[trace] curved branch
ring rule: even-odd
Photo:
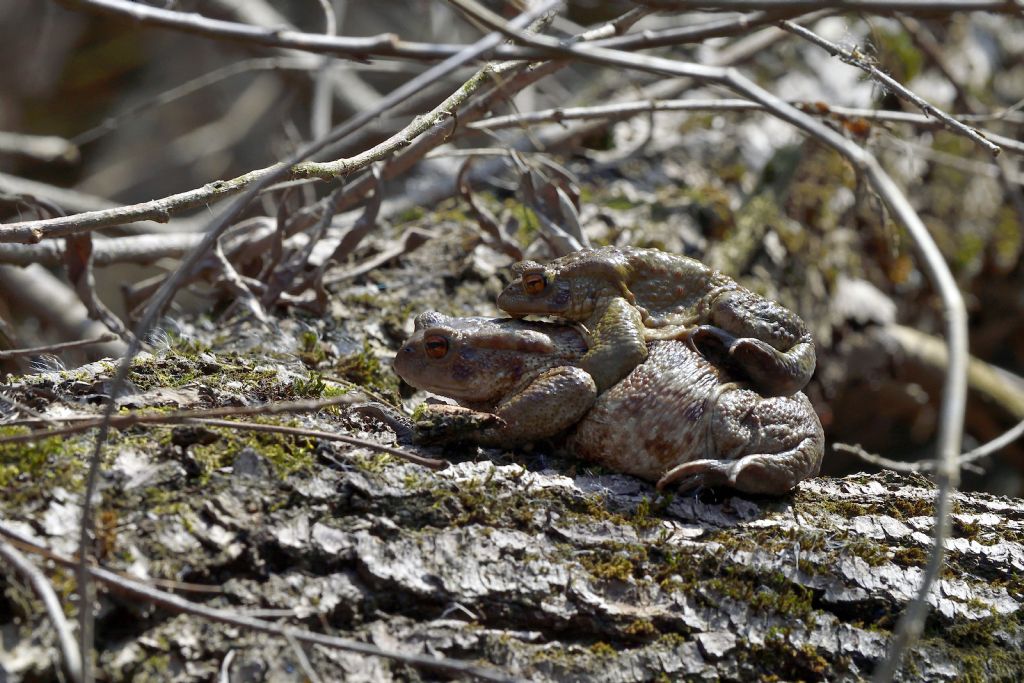
[[[688,77],[719,84],[762,104],[777,117],[806,132],[843,155],[865,176],[888,208],[903,225],[915,243],[927,275],[941,297],[946,321],[946,338],[950,360],[943,391],[935,475],[938,486],[932,550],[915,599],[909,604],[898,622],[886,656],[875,672],[875,681],[892,681],[905,649],[921,634],[928,609],[928,597],[942,567],[949,530],[952,495],[959,482],[960,469],[958,460],[966,407],[968,352],[967,315],[964,301],[950,270],[933,238],[907,199],[871,153],[759,86],[732,68],[713,67],[621,52],[586,44],[566,45],[545,36],[529,35],[513,30],[499,17],[473,0],[450,0],[486,25],[503,24],[503,32],[513,34],[517,40],[530,45],[539,45],[585,61],[667,75]]]
[[[37,567],[16,548],[5,540],[0,539],[0,557],[9,564],[28,581],[43,604],[46,613],[56,631],[59,648],[65,669],[72,681],[78,683],[82,682],[82,664],[72,631],[59,600],[51,584]]]

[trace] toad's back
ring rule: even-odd
[[[695,318],[702,303],[706,304],[708,295],[716,289],[736,287],[734,281],[695,259],[654,249],[630,248],[617,248],[623,261],[627,287],[635,299],[635,305],[646,310],[651,320],[644,321],[649,325],[683,324]]]
[[[608,467],[650,480],[657,480],[671,467],[691,459],[714,457],[709,428],[712,411],[720,389],[720,370],[680,342],[653,342],[647,360],[623,380],[603,394],[570,438],[570,449],[584,459],[600,461]]]

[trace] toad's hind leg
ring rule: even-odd
[[[813,438],[806,438],[791,451],[768,454],[751,454],[734,461],[706,459],[684,463],[666,472],[656,484],[658,491],[663,490],[675,484],[677,491],[683,492],[698,487],[728,486],[747,493],[762,494],[782,494],[792,489],[807,476],[806,461],[817,459],[820,452],[820,444]]]
[[[815,369],[816,361],[814,345],[804,323],[797,315],[775,302],[744,289],[734,289],[718,296],[710,303],[709,323],[736,339],[729,344],[728,352],[731,363],[765,396],[785,396],[794,394],[806,385]],[[694,337],[693,344],[703,353],[701,339]],[[706,341],[720,343],[709,337]]]
[[[818,473],[824,449],[823,430],[810,402],[803,394],[784,397],[764,398],[747,389],[732,389],[726,384],[709,412],[708,437],[704,458],[682,463],[665,473],[657,485],[659,489],[675,483],[683,490],[699,486],[726,485],[748,493],[767,494],[781,494],[790,490],[802,480]]]

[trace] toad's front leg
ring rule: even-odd
[[[578,422],[591,408],[597,396],[594,380],[582,369],[570,366],[551,368],[540,374],[522,389],[514,393],[496,406],[491,412],[453,405],[425,405],[417,410],[413,420],[406,420],[413,442],[423,444],[473,443],[486,446],[510,447],[555,436]]]
[[[575,425],[593,406],[598,393],[594,379],[583,369],[572,366],[563,366],[550,369],[542,373],[522,390],[516,392],[501,402],[494,411],[503,420],[503,425],[482,430],[475,441],[484,445],[509,446],[552,437]]]
[[[616,384],[646,359],[648,352],[645,337],[645,328],[640,311],[623,298],[617,297],[611,300],[591,323],[587,353],[581,358],[580,365],[593,378],[599,394]]]
[[[455,405],[443,404],[425,404],[419,407],[412,419],[391,406],[377,402],[370,402],[353,406],[352,411],[358,414],[368,416],[387,425],[395,432],[399,442],[406,444],[433,445],[473,440],[472,436],[484,430],[503,428],[505,424],[503,420],[495,414]]]

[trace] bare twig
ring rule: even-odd
[[[433,126],[409,145],[411,129],[407,128],[375,148],[376,152],[372,157],[361,155],[359,166],[349,159],[337,165],[339,170],[350,174],[385,156],[381,146],[389,146],[391,152],[402,151],[385,166],[383,177],[388,180],[403,172],[441,142],[451,130],[450,112],[463,105],[468,97],[491,82],[491,77],[504,76],[500,87],[459,113],[459,124],[463,125],[478,118],[493,107],[495,102],[566,66],[567,62],[553,61],[527,69],[523,62],[507,62],[488,66],[424,118],[435,121]],[[274,167],[254,170],[229,180],[211,182],[199,188],[138,204],[101,210],[92,210],[65,217],[0,225],[0,244],[13,242],[34,243],[44,239],[137,221],[151,220],[164,223],[175,213],[217,202],[240,192],[250,183],[258,181],[275,168]],[[615,36],[643,16],[644,11],[634,10],[621,18],[581,35],[579,40],[598,41]],[[349,208],[371,189],[366,177],[349,184],[341,210]],[[715,35],[731,35],[735,28],[745,23],[741,18],[719,25]],[[307,165],[303,176],[325,178],[330,167]]]
[[[460,195],[469,207],[471,213],[484,234],[490,237],[491,244],[504,253],[510,256],[517,261],[522,260],[523,256],[522,250],[516,243],[505,236],[496,220],[486,208],[480,205],[475,201],[470,184],[466,177],[474,157],[470,157],[461,167],[456,180],[456,186]]]
[[[323,57],[321,67],[316,73],[314,81],[313,96],[311,106],[311,119],[310,130],[314,138],[323,137],[329,131],[332,117],[331,81],[329,79],[329,70],[332,60],[328,57]],[[325,17],[325,27],[324,34],[330,36],[336,36],[338,32],[338,19],[332,6],[330,0],[318,0]]]
[[[66,246],[64,254],[64,266],[70,282],[92,318],[100,321],[109,329],[127,342],[133,341],[131,333],[124,324],[100,299],[95,290],[95,280],[92,267],[92,236],[88,233],[66,237]]]
[[[750,34],[754,29],[805,13],[803,8],[790,8],[778,10],[771,10],[722,19],[717,19],[704,23],[659,30],[650,30],[594,41],[595,44],[612,49],[635,50],[702,42],[710,38],[727,37]]]
[[[56,0],[71,8],[101,13],[163,28],[220,39],[246,42],[267,47],[283,48],[360,60],[376,57],[393,57],[417,60],[444,59],[456,54],[465,46],[453,44],[404,41],[392,33],[360,38],[306,33],[291,29],[287,23],[275,22],[275,28],[221,20],[119,0]],[[750,7],[751,10],[767,9],[736,20],[732,18],[691,27],[661,31],[653,31],[634,36],[609,38],[608,48],[639,49],[701,41],[708,38],[737,35],[756,27],[799,14],[835,6],[824,2],[796,4],[776,9],[770,2],[763,2],[760,7]],[[543,47],[515,45],[497,45],[480,56],[492,59],[543,59],[551,56]],[[966,0],[984,5],[978,9],[992,11],[991,7],[1007,7],[988,0]],[[639,17],[630,16],[625,21],[631,23]]]
[[[997,156],[1001,150],[999,146],[994,144],[973,128],[958,121],[911,91],[887,74],[865,60],[860,54],[843,48],[804,27],[789,21],[783,21],[779,24],[786,30],[824,49],[832,55],[838,57],[845,63],[860,69],[897,96],[913,104],[926,113],[940,120],[948,130],[967,137],[990,152],[993,156]]]
[[[324,285],[331,285],[359,277],[380,267],[393,259],[410,252],[418,248],[434,237],[433,233],[415,228],[411,228],[403,234],[401,239],[388,248],[371,258],[349,269],[334,273],[323,278]]]
[[[357,111],[362,108],[373,106],[380,100],[381,94],[373,87],[364,81],[354,69],[341,63],[336,62],[326,73],[336,100],[349,111]],[[245,23],[261,25],[273,29],[295,29],[292,24],[269,0],[214,0],[212,4],[232,13],[235,18]],[[322,62],[316,55],[300,53],[281,49],[281,55],[295,55],[309,66],[305,68],[319,68]],[[366,69],[368,65],[361,65],[361,69]],[[391,63],[396,66],[402,65]]]
[[[185,13],[122,0],[57,0],[61,4],[73,9],[99,13],[150,25],[203,36],[213,39],[239,41],[262,46],[300,50],[364,61],[371,56],[399,57],[419,60],[448,58],[458,53],[464,46],[404,41],[394,34],[389,33],[366,37],[351,37],[304,33],[299,31],[283,30],[209,18],[195,13]]]
[[[187,257],[173,276],[166,280],[156,292],[136,328],[136,336],[122,358],[110,388],[110,398],[106,405],[88,470],[83,501],[77,578],[80,601],[80,648],[83,655],[85,683],[91,683],[93,679],[90,655],[93,647],[93,594],[88,567],[92,546],[92,498],[96,490],[104,445],[119,394],[123,389],[133,358],[140,348],[138,339],[146,336],[176,293],[179,287],[228,227],[233,220],[263,188],[284,176],[293,165],[328,147],[434,81],[445,76],[500,43],[500,34],[490,33],[452,57],[411,79],[388,94],[377,106],[354,117],[332,130],[331,134],[304,147],[254,182],[234,204],[214,221],[201,242]],[[513,20],[517,27],[525,26],[552,9],[558,3],[549,0]]]
[[[67,674],[72,681],[79,683],[83,680],[81,660],[70,625],[66,618],[62,607],[52,585],[38,568],[16,548],[5,540],[0,538],[0,556],[28,581],[43,604],[46,613],[57,635],[58,647]]]
[[[503,30],[527,45],[543,45],[568,57],[572,56],[592,62],[674,76],[683,76],[719,84],[761,103],[777,117],[803,130],[844,156],[867,178],[884,203],[904,226],[915,242],[927,274],[941,297],[946,320],[946,331],[950,362],[944,386],[936,460],[937,497],[933,547],[917,593],[898,622],[886,656],[876,670],[875,680],[888,681],[893,678],[906,648],[920,635],[929,606],[927,598],[943,564],[945,541],[949,533],[949,517],[952,495],[959,482],[959,465],[957,460],[963,428],[966,401],[968,344],[966,307],[956,283],[938,247],[918,215],[899,188],[870,153],[757,85],[734,70],[684,63],[662,58],[629,54],[584,44],[565,45],[544,36],[526,35],[505,25]],[[452,0],[471,10],[474,17],[486,25],[504,24],[502,19],[473,0]]]
[[[190,614],[214,622],[228,624],[251,630],[333,649],[380,657],[407,664],[416,668],[451,676],[464,676],[497,683],[511,683],[516,680],[496,671],[455,660],[385,649],[363,642],[316,633],[306,630],[274,623],[194,602],[90,563],[84,568],[90,577],[105,584],[109,589],[124,595],[140,599],[173,612]],[[0,534],[25,548],[38,552],[66,567],[77,567],[79,560],[58,554],[0,523]]]
[[[277,267],[274,272],[269,274],[266,290],[261,298],[262,306],[272,307],[283,292],[293,286],[307,266],[314,249],[325,233],[335,214],[338,202],[344,191],[344,184],[340,184],[323,202],[323,212],[311,232],[305,246],[286,262]]]
[[[18,154],[46,162],[53,162],[74,163],[79,160],[80,154],[77,146],[66,139],[54,136],[42,136],[0,131],[0,154]]]
[[[268,318],[260,301],[224,254],[221,242],[216,242],[214,249],[214,255],[220,267],[223,281],[228,290],[235,295],[235,300],[232,305],[238,304],[246,308],[262,323],[268,322]]]
[[[125,429],[134,425],[177,424],[188,422],[196,422],[242,430],[272,432],[341,442],[390,454],[413,463],[433,469],[444,469],[450,464],[446,461],[426,458],[404,450],[343,434],[276,425],[230,421],[219,418],[315,412],[327,407],[351,403],[351,398],[343,396],[329,399],[270,403],[257,406],[230,407],[160,413],[151,413],[136,411],[118,414],[109,419],[109,426],[118,429]],[[63,416],[60,421],[73,422],[69,426],[0,437],[0,444],[29,442],[55,437],[62,437],[85,432],[103,426],[103,417],[89,416],[73,417]]]
[[[913,462],[894,460],[867,451],[857,444],[849,444],[837,442],[832,445],[835,450],[849,453],[870,464],[900,472],[911,473],[932,472],[935,468],[935,462],[931,460],[922,460]],[[961,466],[965,468],[971,467],[977,461],[989,456],[1012,443],[1024,435],[1024,419],[1013,427],[997,437],[975,448],[960,455],[958,459]],[[979,469],[975,467],[976,471],[984,471]]]
[[[16,304],[20,310],[30,311],[52,331],[52,338],[72,340],[95,337],[107,331],[102,324],[89,318],[87,311],[74,292],[62,281],[45,268],[34,264],[24,268],[0,265],[0,296],[9,304]],[[119,355],[125,348],[121,341],[100,342],[97,353],[105,355]]]
[[[1011,1],[987,0],[783,0],[633,0],[638,4],[660,10],[697,10],[746,11],[762,9],[797,8],[807,11],[822,9],[838,9],[876,13],[898,12],[927,14],[976,11],[993,12],[1020,13],[1020,6]]]
[[[89,339],[59,343],[27,348],[0,350],[0,360],[6,360],[12,358],[27,356],[32,356],[51,353],[59,353],[63,351],[80,348],[87,346],[105,343],[118,339],[117,335],[108,332]]]
[[[110,238],[96,236],[93,240],[93,266],[105,266],[117,263],[149,264],[162,258],[180,258],[196,245],[203,237],[198,233],[169,233],[153,235],[132,235]],[[0,244],[0,263],[22,266],[33,264],[52,267],[62,264],[64,259],[65,245],[61,240],[49,240],[36,244]]]
[[[45,416],[28,406],[5,394],[0,391],[0,402],[9,406],[14,410],[29,417],[34,423],[41,423],[56,427],[56,422]],[[10,425],[9,421],[7,424]]]
[[[720,111],[738,112],[767,110],[762,104],[743,99],[676,99],[638,101],[583,107],[554,108],[531,112],[492,117],[468,124],[464,127],[473,130],[494,130],[519,126],[593,119],[617,120],[645,112]],[[926,128],[933,128],[944,124],[926,115],[895,111],[846,107],[819,102],[794,102],[789,103],[811,115],[824,118],[833,117],[908,124]],[[1024,154],[1024,142],[986,131],[980,131],[987,138],[997,142],[1006,149]]]
[[[247,431],[255,431],[286,434],[295,436],[342,442],[360,446],[387,453],[412,463],[435,470],[446,469],[451,464],[446,461],[423,457],[403,450],[377,444],[373,442],[331,432],[284,426],[200,418],[187,420],[207,425]]]

